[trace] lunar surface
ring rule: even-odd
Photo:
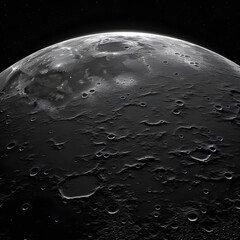
[[[84,36],[59,43],[41,50],[23,59],[11,66],[0,74],[0,239],[8,240],[12,239],[117,240],[143,240],[147,239],[176,240],[204,240],[236,240],[240,238],[240,67],[236,64],[220,55],[197,45],[181,40],[155,34],[131,32],[111,32]]]

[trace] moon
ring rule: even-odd
[[[47,239],[52,238],[67,239],[183,239],[227,239],[240,239],[240,190],[239,186],[240,168],[240,67],[229,59],[198,45],[179,39],[150,33],[130,32],[109,32],[89,35],[64,41],[43,49],[19,61],[0,73],[0,125],[1,129],[0,142],[0,208],[1,236],[5,239]]]

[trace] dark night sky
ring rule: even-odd
[[[240,45],[238,37],[240,34],[239,8],[236,1],[185,1],[157,0],[135,1],[113,0],[109,1],[103,0],[91,1],[93,0],[59,1],[53,2],[40,0],[40,1],[21,1],[0,0],[0,22],[1,42],[0,47],[1,53],[0,72],[12,64],[26,56],[42,48],[61,41],[87,34],[110,31],[140,31],[157,33],[174,37],[193,42],[210,49],[240,64]]]

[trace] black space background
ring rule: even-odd
[[[222,55],[239,64],[240,64],[240,7],[238,7],[238,1],[231,0],[227,1],[215,0],[217,1],[198,1],[144,0],[135,1],[113,0],[109,1],[103,0],[47,1],[18,1],[0,0],[0,51],[1,55],[0,66],[0,72],[17,61],[30,54],[40,49],[61,41],[87,34],[111,31],[139,31],[156,33],[178,38],[189,41],[210,49]]]

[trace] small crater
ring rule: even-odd
[[[191,222],[196,222],[198,219],[198,214],[195,212],[189,212],[187,215],[188,220]]]
[[[210,226],[206,226],[202,228],[208,233],[210,233],[214,231],[214,229]]]
[[[84,92],[82,94],[82,98],[87,98],[88,97],[88,93]]]
[[[30,172],[30,176],[36,176],[39,172],[39,168],[37,167],[35,167],[31,169]]]
[[[207,210],[204,208],[202,208],[201,211],[203,214],[207,213]]]
[[[110,156],[110,154],[108,153],[104,153],[103,156],[105,158],[109,158]]]
[[[7,149],[10,150],[11,150],[16,147],[17,144],[16,141],[12,141],[7,145]]]
[[[24,146],[20,146],[18,149],[19,152],[23,152],[25,149],[25,147]]]
[[[119,208],[117,204],[113,202],[114,203],[109,204],[106,209],[107,213],[111,215],[114,215],[118,213],[120,209]]]
[[[175,230],[176,229],[178,229],[178,224],[176,223],[172,223],[171,226],[171,228]]]
[[[240,210],[240,200],[238,199],[236,200],[235,200],[234,204],[236,209]]]
[[[223,109],[221,105],[217,104],[216,106],[215,104],[215,109],[219,111],[222,111]]]
[[[179,138],[184,138],[183,134],[179,134]]]
[[[104,154],[102,152],[98,152],[94,155],[96,155],[96,157],[100,157]]]
[[[92,94],[95,93],[95,89],[91,89],[89,92]]]
[[[161,206],[157,204],[155,206],[155,210],[158,211],[160,210]]]
[[[148,105],[144,102],[141,102],[139,105],[142,107],[146,107]]]
[[[175,109],[172,111],[174,115],[179,115],[180,114],[180,110],[179,109]]]
[[[78,176],[70,177],[62,182],[60,187],[59,189],[59,193],[60,191],[62,197],[66,199],[74,199],[87,198],[91,196],[96,192],[99,187],[99,185],[96,178],[94,176],[90,175],[82,175]]]
[[[209,193],[209,190],[207,189],[203,189],[203,193],[206,195],[210,194]]]
[[[231,180],[233,177],[231,172],[225,172],[224,175],[225,178],[229,180]]]
[[[223,137],[221,136],[219,136],[217,137],[218,141],[223,141]]]
[[[214,146],[210,146],[209,149],[211,152],[216,152],[217,150]]]
[[[184,106],[184,102],[181,100],[177,100],[175,101],[176,105],[180,106]]]
[[[193,151],[191,151],[190,157],[194,160],[201,162],[208,162],[211,156],[211,155],[208,150],[202,149],[197,149]]]
[[[111,133],[112,134],[109,134],[107,138],[110,140],[113,140],[115,138],[115,134]]]
[[[30,120],[31,122],[35,122],[37,118],[36,117],[32,117]]]
[[[155,211],[153,214],[154,217],[157,218],[158,218],[160,214],[159,213],[158,211]]]
[[[22,204],[22,209],[23,211],[27,211],[31,206],[32,205],[28,202]]]

